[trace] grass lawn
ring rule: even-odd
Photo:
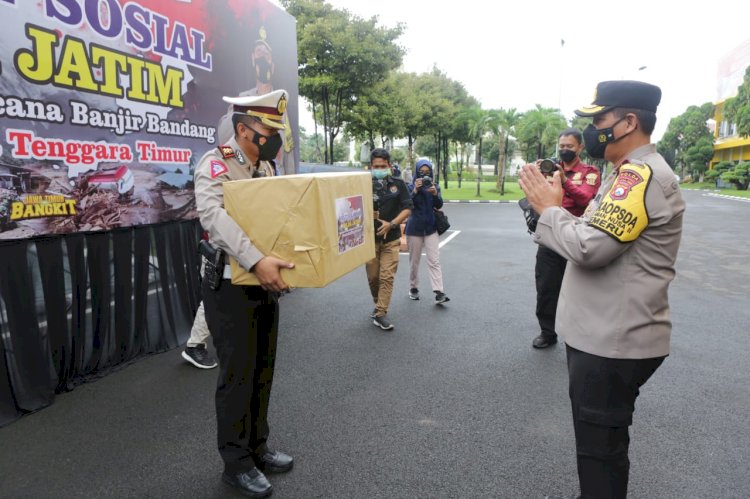
[[[457,181],[449,181],[447,190],[444,186],[443,182],[440,183],[443,200],[517,200],[524,197],[524,194],[516,182],[505,181],[505,194],[501,197],[497,188],[495,182],[482,182],[480,185],[480,196],[476,196],[477,185],[475,181],[463,181],[459,190]]]
[[[501,200],[505,201],[522,199],[525,195],[516,182],[505,181],[505,193],[501,198],[494,182],[482,182],[480,189],[481,196],[476,196],[476,181],[463,181],[460,190],[457,181],[449,181],[447,190],[442,182],[440,183],[442,195],[444,200]],[[702,183],[684,183],[679,185],[683,189],[689,189],[693,190],[700,189],[710,190],[720,194],[746,198],[750,198],[750,190],[743,191],[739,191],[733,188],[729,189],[717,189],[712,181]]]
[[[686,183],[680,184],[681,188],[684,189],[694,190],[701,189],[710,190],[719,194],[746,198],[750,198],[750,190],[741,191],[734,188],[722,189],[717,189],[713,182],[704,182],[702,183]]]

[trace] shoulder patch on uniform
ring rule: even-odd
[[[599,174],[591,172],[593,173],[588,173],[585,177],[586,183],[591,186],[593,186],[597,184],[598,175]]]
[[[626,243],[635,240],[648,225],[648,216],[645,204],[645,193],[653,172],[648,165],[626,163],[621,166],[617,177],[611,188],[604,197],[598,208],[591,217],[589,224],[594,227],[604,232],[621,242]]]
[[[210,160],[210,173],[212,178],[215,178],[229,171],[227,166],[222,162],[218,160]]]
[[[227,145],[223,145],[218,147],[219,150],[221,154],[224,159],[231,158],[235,157],[235,153],[233,149],[229,146]]]

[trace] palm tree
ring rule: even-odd
[[[496,183],[500,196],[504,195],[505,173],[507,167],[510,137],[514,132],[516,126],[522,115],[523,114],[517,112],[515,108],[511,108],[507,110],[503,109],[493,110],[490,111],[491,118],[489,124],[489,128],[498,140],[498,148],[500,153],[496,167],[497,183]]]
[[[476,152],[477,172],[477,187],[476,196],[481,198],[480,189],[481,181],[482,149],[482,144],[484,136],[489,129],[489,125],[492,119],[490,112],[481,108],[480,106],[474,106],[465,110],[466,115],[469,126],[469,131],[471,139],[477,143],[478,147]]]
[[[545,157],[545,151],[550,151],[554,149],[559,133],[567,127],[567,122],[557,109],[545,108],[537,104],[535,108],[525,113],[518,122],[516,129],[518,141],[525,146],[527,162],[536,159],[541,159]]]

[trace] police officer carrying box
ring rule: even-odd
[[[639,390],[669,354],[671,329],[667,289],[675,274],[675,262],[681,237],[684,203],[672,170],[650,141],[656,120],[656,111],[662,92],[657,86],[635,81],[609,81],[599,83],[593,104],[575,111],[580,116],[593,116],[593,123],[582,132],[587,152],[594,158],[603,158],[613,163],[613,169],[580,219],[561,208],[562,190],[559,172],[550,185],[534,165],[525,165],[520,176],[520,183],[533,207],[540,215],[534,236],[536,241],[554,250],[568,260],[561,290],[556,326],[567,345],[569,384],[576,442],[578,471],[582,498],[626,498],[629,472],[629,430]]]
[[[262,472],[285,472],[293,467],[293,459],[285,453],[271,451],[267,444],[269,430],[267,415],[273,377],[279,318],[278,295],[288,287],[280,275],[281,268],[293,268],[293,264],[261,253],[253,244],[250,238],[224,210],[222,182],[274,175],[273,161],[282,143],[279,131],[285,129],[283,120],[287,99],[287,91],[277,90],[267,94],[223,99],[233,106],[234,137],[225,144],[204,154],[195,172],[195,193],[198,212],[202,226],[208,233],[209,241],[201,247],[205,265],[202,289],[206,317],[217,353],[220,371],[216,394],[218,448],[225,465],[222,480],[250,497],[264,497],[271,494],[273,488]],[[236,286],[231,283],[230,269],[223,257],[223,253],[232,257],[244,268],[256,274],[261,286]]]

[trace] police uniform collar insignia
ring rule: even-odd
[[[239,148],[234,151],[234,154],[238,162],[239,163],[243,165],[247,162],[246,161],[242,152]]]
[[[226,159],[230,158],[235,157],[235,153],[231,146],[227,145],[223,145],[219,147],[219,150],[223,158]]]

